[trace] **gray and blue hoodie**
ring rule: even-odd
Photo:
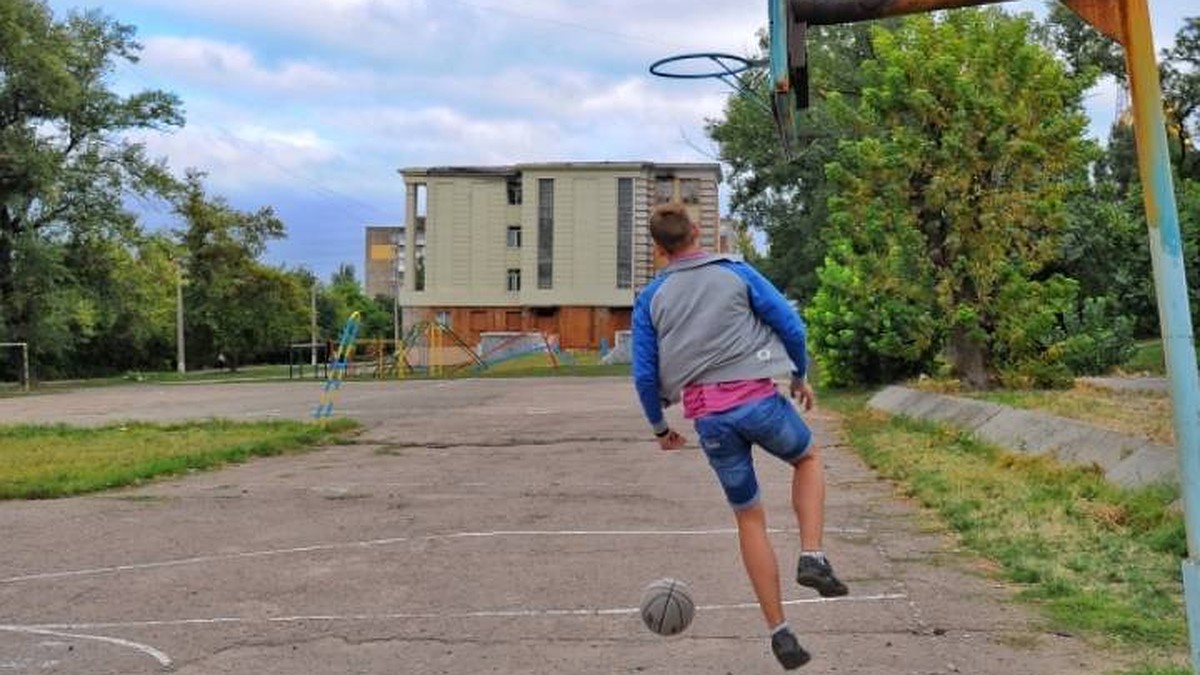
[[[800,378],[806,373],[806,328],[802,319],[780,292],[750,265],[724,256],[705,254],[674,261],[662,270],[639,295],[635,303],[632,320],[633,377],[638,395],[646,417],[658,435],[667,429],[662,407],[679,402],[685,385],[759,379],[789,372]]]

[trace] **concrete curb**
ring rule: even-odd
[[[888,386],[874,395],[868,404],[871,408],[912,418],[947,424],[966,430],[978,438],[1012,451],[1040,455],[1048,455],[1063,463],[1098,467],[1111,482],[1125,487],[1139,487],[1161,482],[1178,482],[1178,456],[1175,448],[1154,443],[1145,438],[1114,432],[1050,414],[1011,408],[993,403],[921,391],[901,386]]]

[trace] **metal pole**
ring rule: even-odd
[[[393,337],[394,341],[393,348],[398,351],[399,347],[401,327],[399,294],[400,292],[400,282],[398,273],[395,282],[395,286],[393,302]]]
[[[910,14],[1008,2],[1013,0],[807,0],[789,0],[794,20],[811,25],[831,25],[851,23]]]
[[[1182,568],[1193,672],[1200,673],[1200,568],[1196,557],[1200,552],[1197,528],[1200,524],[1200,375],[1198,371],[1178,216],[1162,104],[1162,95],[1146,0],[1122,0],[1127,69],[1130,79],[1139,164],[1148,224],[1157,301],[1173,410],[1173,421],[1180,462],[1188,552]]]
[[[310,342],[311,356],[310,360],[315,376],[317,365],[317,335],[318,331],[317,322],[317,285],[315,279],[311,288],[311,321]]]
[[[185,356],[184,300],[183,297],[183,269],[177,262],[176,266],[177,274],[176,297],[177,304],[176,312],[177,363],[177,372],[182,375],[186,373]]]
[[[29,368],[28,343],[22,343],[21,346],[23,358],[23,388],[26,392],[30,391],[31,385]]]

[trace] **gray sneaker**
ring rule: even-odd
[[[811,658],[810,654],[801,646],[793,632],[786,628],[772,635],[771,644],[772,651],[782,667],[787,670],[796,669],[806,664]]]
[[[836,597],[848,595],[848,588],[834,574],[831,566],[826,558],[807,555],[801,555],[798,562],[796,580],[798,584],[813,588],[823,597]]]

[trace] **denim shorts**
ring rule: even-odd
[[[759,488],[754,469],[751,451],[752,445],[757,445],[781,460],[793,464],[801,459],[809,450],[812,439],[811,431],[791,402],[778,392],[772,396],[749,402],[730,410],[696,419],[694,423],[701,445],[726,495],[728,502],[736,511],[754,506],[759,501]]]

